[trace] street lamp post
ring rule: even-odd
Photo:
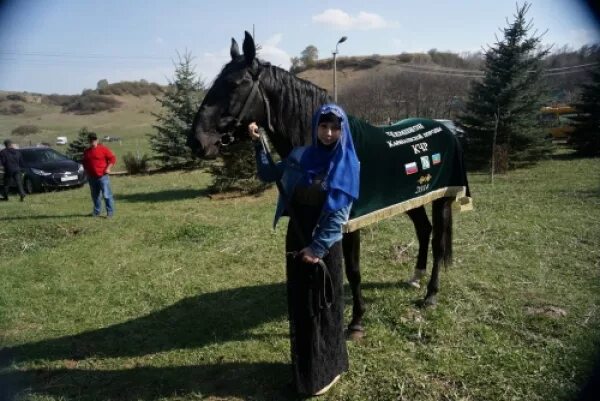
[[[337,93],[336,66],[336,60],[338,52],[338,45],[346,41],[348,37],[344,36],[337,41],[335,51],[333,51],[333,81],[334,103],[338,104],[337,103]]]

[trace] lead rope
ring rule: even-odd
[[[319,258],[317,265],[316,278],[320,287],[316,299],[313,297],[313,309],[315,306],[320,310],[330,308],[334,300],[334,291],[332,279],[327,266],[323,260]],[[293,208],[290,200],[281,182],[278,178],[275,182],[290,217],[291,222],[295,232],[298,237],[303,244],[307,244],[304,234],[298,222],[297,217]],[[260,138],[261,144],[271,168],[275,169],[276,166],[271,156],[271,152],[264,136],[261,133]],[[290,252],[289,254],[294,258],[298,257],[298,252]]]

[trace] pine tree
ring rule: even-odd
[[[149,136],[151,149],[156,153],[154,159],[159,161],[162,167],[173,168],[189,167],[197,163],[190,149],[186,144],[187,138],[191,130],[194,117],[199,108],[203,98],[205,89],[202,81],[196,74],[192,65],[193,57],[187,52],[182,56],[178,54],[178,61],[175,66],[175,76],[173,81],[169,83],[167,91],[155,99],[161,104],[163,111],[159,114],[153,114],[157,119],[157,123],[152,127],[157,131]]]
[[[259,180],[256,174],[256,166],[254,145],[248,141],[229,145],[226,150],[221,151],[221,157],[222,163],[217,163],[211,164],[210,169],[213,179],[210,189],[212,193],[240,192],[247,194],[256,194],[261,192],[270,187],[270,184],[266,184]]]
[[[577,111],[577,116],[573,118],[575,129],[571,134],[570,140],[572,145],[580,155],[587,156],[600,156],[600,61],[591,73],[592,77],[591,83],[583,84],[580,101],[574,105]]]
[[[469,95],[466,112],[459,118],[460,124],[466,130],[467,142],[465,146],[465,154],[470,167],[482,168],[494,161],[492,171],[504,170],[510,166],[515,167],[523,163],[536,161],[548,154],[551,149],[551,143],[544,139],[545,133],[538,123],[537,116],[545,97],[545,90],[541,80],[543,71],[542,58],[548,54],[548,50],[541,50],[541,36],[529,35],[533,22],[527,22],[525,17],[531,5],[525,2],[522,6],[518,6],[513,22],[503,29],[504,37],[486,51],[483,81],[474,83]]]
[[[88,135],[93,133],[86,128],[88,127],[84,127],[80,129],[80,130],[76,139],[69,143],[68,147],[66,152],[69,157],[76,161],[81,162],[83,158],[84,151],[89,145]]]

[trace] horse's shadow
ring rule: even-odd
[[[190,395],[195,398],[222,399],[232,397],[236,399],[292,400],[302,399],[293,390],[289,384],[291,377],[290,369],[287,364],[274,362],[246,363],[231,362],[170,367],[140,367],[114,370],[64,369],[49,370],[39,369],[0,374],[0,400],[13,400],[25,389],[30,394],[45,395],[60,399],[97,400],[123,400],[127,401],[150,400],[159,400],[169,397]]]
[[[100,358],[132,357],[176,349],[197,348],[212,344],[252,338],[249,329],[271,321],[284,318],[287,309],[284,283],[272,284],[236,288],[185,298],[161,310],[128,321],[103,328],[74,335],[14,346],[0,350],[0,367],[13,360],[17,362],[27,360],[69,360],[76,361],[94,357]]]
[[[255,334],[252,329],[269,322],[285,319],[287,310],[285,284],[278,283],[230,289],[187,298],[156,312],[107,327],[78,334],[0,349],[0,386],[0,399],[11,399],[20,389],[27,388],[32,392],[81,399],[155,399],[177,393],[213,394],[217,396],[247,396],[261,393],[261,398],[292,399],[297,398],[285,385],[291,378],[286,363],[260,362],[218,363],[168,367],[137,367],[115,370],[91,370],[78,368],[78,361],[90,358],[100,359],[105,358],[133,357],[179,349],[196,348],[233,341],[264,340],[265,334]],[[17,371],[9,368],[10,364],[38,360],[63,360],[71,369],[37,369]],[[398,286],[391,283],[368,283],[365,288],[385,288]]]

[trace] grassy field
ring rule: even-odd
[[[144,154],[150,152],[147,135],[154,132],[151,126],[155,122],[155,118],[150,114],[160,112],[160,106],[155,100],[153,96],[113,96],[122,102],[122,106],[111,112],[104,112],[88,115],[77,115],[70,113],[61,113],[61,107],[44,104],[24,103],[25,113],[17,115],[0,115],[0,131],[2,139],[9,138],[22,146],[44,142],[52,144],[57,150],[64,152],[68,146],[54,146],[57,136],[67,136],[70,141],[74,140],[82,127],[86,127],[90,130],[98,133],[101,139],[104,135],[121,137],[123,141],[107,143],[109,147],[115,152],[119,160],[128,152]],[[41,129],[41,133],[25,136],[10,136],[11,131],[20,125],[37,125]],[[124,170],[124,165],[117,165],[117,170]]]
[[[118,210],[115,219],[86,218],[91,206],[87,188],[29,196],[23,204],[13,201],[0,205],[0,398],[23,400],[297,400],[287,384],[290,378],[283,261],[284,226],[270,230],[276,193],[272,189],[262,196],[211,200],[204,191],[211,178],[199,171],[112,178]],[[366,317],[367,336],[359,343],[349,343],[350,369],[324,400],[573,400],[590,372],[600,345],[600,160],[554,160],[498,177],[493,187],[485,175],[470,176],[476,210],[455,215],[455,265],[443,273],[439,307],[421,311],[414,302],[425,294],[401,286],[414,266],[417,243],[408,218],[403,216],[378,223],[363,231],[362,264],[365,296],[369,307]],[[350,314],[350,297],[346,290],[346,316]]]

